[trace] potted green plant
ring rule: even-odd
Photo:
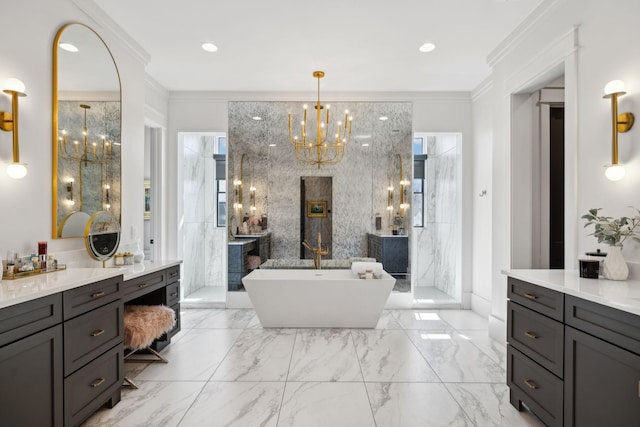
[[[611,246],[603,263],[603,276],[608,279],[615,280],[626,280],[629,273],[628,267],[621,253],[623,244],[628,237],[640,243],[640,210],[632,207],[639,214],[633,217],[625,217],[615,218],[599,215],[599,212],[602,208],[591,209],[581,218],[586,220],[585,228],[594,224],[594,232],[590,234],[594,236],[598,239],[598,243],[604,243]]]

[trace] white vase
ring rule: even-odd
[[[611,246],[603,262],[603,277],[610,280],[626,280],[629,274],[629,269],[622,255],[620,246]]]
[[[134,258],[134,262],[137,263],[142,263],[144,260],[144,256],[145,258],[144,252],[141,248],[140,239],[138,239],[137,243],[137,247],[135,251],[133,252]]]

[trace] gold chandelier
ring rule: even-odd
[[[307,105],[303,105],[303,119],[301,122],[301,137],[294,136],[293,129],[292,114],[288,113],[289,133],[289,138],[291,143],[295,149],[297,160],[303,163],[317,165],[318,169],[324,164],[335,164],[340,162],[344,155],[344,150],[350,141],[352,122],[353,118],[349,114],[348,110],[345,110],[343,121],[338,121],[336,125],[336,131],[333,138],[329,138],[330,114],[330,105],[323,106],[320,101],[320,80],[325,75],[323,71],[313,71],[313,77],[318,79],[318,98],[315,106],[316,112],[316,136],[315,140],[308,138],[307,131]],[[321,112],[324,108],[325,114],[323,119]]]
[[[86,104],[79,104],[84,113],[84,125],[82,131],[82,142],[72,138],[73,142],[68,145],[68,133],[65,128],[60,131],[61,136],[58,139],[58,151],[60,156],[65,159],[93,163],[106,163],[110,161],[113,156],[113,145],[117,145],[111,141],[107,140],[106,135],[100,135],[100,141],[89,142],[87,123],[87,111],[92,107]]]

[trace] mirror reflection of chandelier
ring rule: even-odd
[[[350,140],[352,123],[353,117],[349,115],[348,110],[345,110],[343,121],[338,121],[336,125],[336,130],[332,137],[327,137],[330,133],[330,105],[323,106],[320,101],[320,80],[325,75],[323,71],[313,71],[313,77],[318,79],[318,98],[315,106],[316,112],[316,135],[315,140],[308,138],[307,131],[307,105],[304,105],[303,118],[301,122],[301,136],[294,136],[293,129],[292,113],[288,114],[289,130],[289,138],[291,143],[295,149],[297,160],[303,163],[317,165],[318,169],[324,164],[335,164],[340,162],[344,155],[344,150]],[[326,112],[322,118],[322,112],[323,108]]]
[[[64,159],[76,160],[85,162],[100,163],[108,162],[113,154],[113,142],[107,140],[106,135],[99,135],[100,140],[90,141],[87,126],[87,110],[92,107],[84,103],[79,105],[84,111],[84,124],[82,132],[82,143],[78,139],[74,139],[69,143],[69,135],[66,129],[61,130],[59,138],[59,153]]]

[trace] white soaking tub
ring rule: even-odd
[[[384,271],[380,279],[360,279],[350,270],[326,270],[304,269],[287,270],[281,269],[258,269],[244,277],[242,281],[263,327],[282,327],[371,328],[375,328],[388,298],[395,283],[395,279]]]

